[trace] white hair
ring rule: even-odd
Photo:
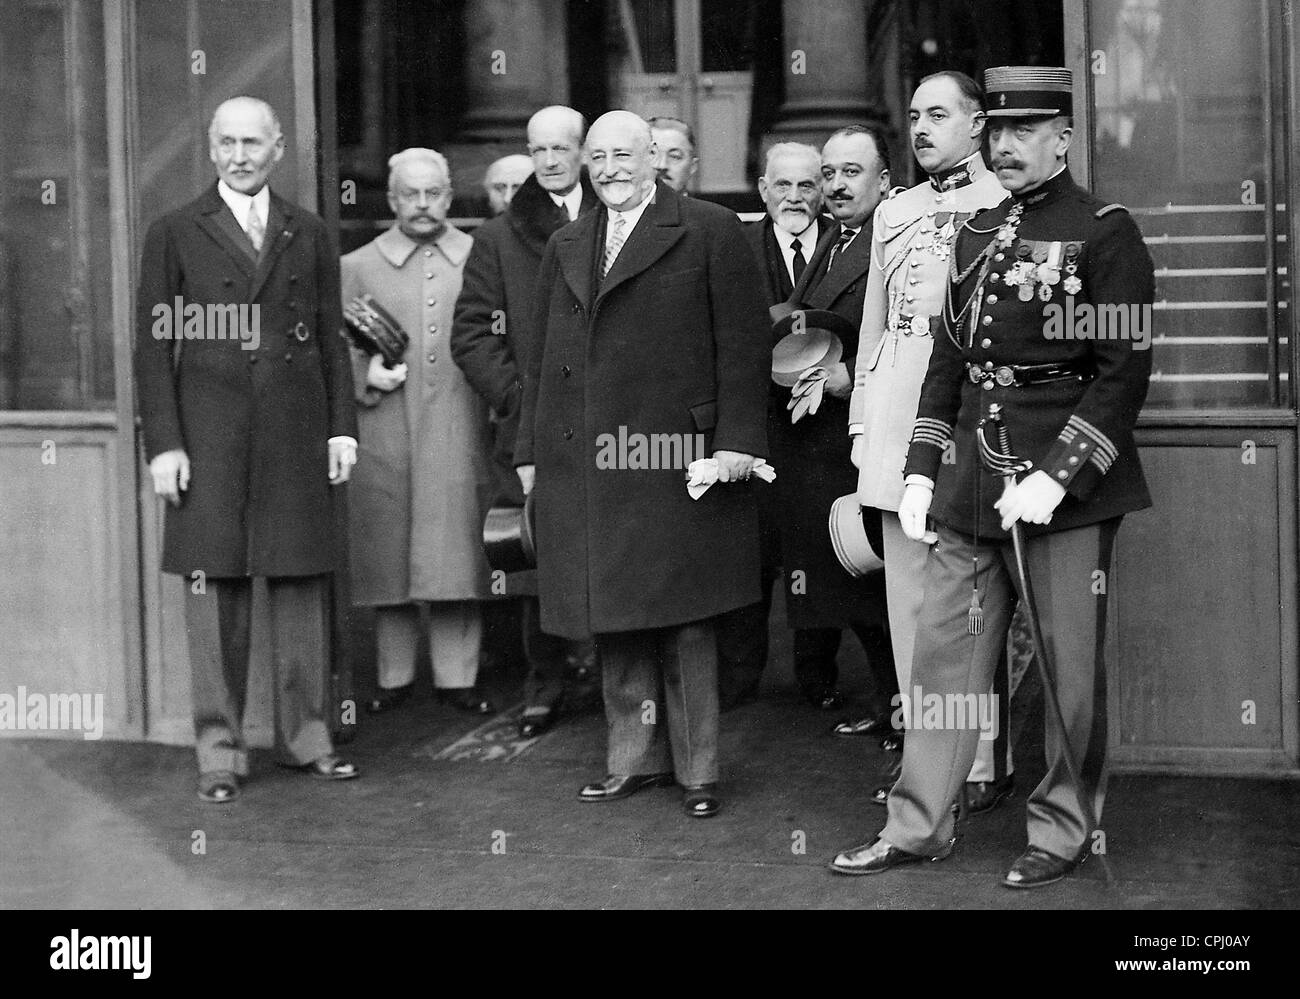
[[[389,170],[388,187],[390,191],[394,189],[394,175],[399,168],[408,164],[421,163],[431,164],[440,171],[449,185],[451,181],[450,168],[447,160],[442,154],[432,149],[420,147],[412,147],[400,151],[392,155],[387,162]]]
[[[277,114],[269,103],[262,99],[245,95],[238,95],[222,102],[215,110],[211,119],[208,132],[210,141],[215,142],[217,135],[217,122],[223,110],[231,106],[240,104],[253,106],[261,111],[267,121],[273,141],[282,138],[282,129]]]
[[[803,155],[810,158],[820,165],[822,157],[820,151],[812,145],[796,142],[779,142],[769,148],[766,154],[764,168],[764,178],[770,170],[773,157],[779,155]]]

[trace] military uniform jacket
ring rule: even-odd
[[[1106,307],[1151,305],[1154,292],[1153,265],[1138,228],[1123,206],[1109,205],[1075,185],[1066,169],[1025,197],[1008,201],[970,221],[958,235],[954,272],[972,271],[952,292],[927,370],[905,472],[935,479],[931,517],[953,529],[987,538],[1005,538],[994,506],[1002,484],[982,467],[975,432],[991,403],[1001,403],[1013,453],[1047,473],[1068,492],[1048,525],[1024,525],[1031,536],[1099,522],[1151,505],[1132,431],[1146,395],[1151,368],[1150,349],[1139,349],[1134,338],[1097,338],[1098,322],[1084,327],[1081,318]],[[1001,366],[1064,363],[1082,366],[1096,373],[1090,380],[1076,377],[1034,385],[1005,385],[990,376]],[[1058,263],[1058,281],[1021,280],[1025,269]],[[1023,205],[1013,241],[1005,241],[1016,204]],[[969,307],[956,323],[951,315],[969,300]],[[1022,300],[1021,284],[1033,288],[1028,301]],[[987,374],[972,382],[970,365]],[[1064,323],[1052,324],[1052,315],[1064,315]]]
[[[871,263],[863,308],[853,392],[848,411],[849,434],[863,433],[865,444],[856,484],[860,504],[884,510],[897,511],[903,490],[903,468],[933,343],[931,318],[940,315],[948,282],[949,256],[963,222],[1006,199],[1007,193],[976,152],[967,164],[968,184],[938,191],[929,181],[882,202],[876,210],[872,228]]]
[[[349,496],[352,600],[361,607],[400,604],[413,600],[464,600],[489,598],[491,575],[480,543],[484,510],[491,498],[490,440],[487,405],[450,358],[449,342],[454,304],[461,287],[461,271],[471,247],[471,236],[448,224],[435,240],[418,244],[396,225],[341,259],[343,301],[368,293],[396,319],[411,338],[402,362],[408,366],[408,379],[391,393],[367,385],[370,356],[352,348],[359,435],[358,463],[352,473]]]
[[[322,220],[272,193],[263,246],[257,255],[213,183],[199,198],[152,223],[145,238],[137,300],[136,368],[146,460],[171,449],[185,449],[191,463],[191,481],[179,507],[167,507],[162,571],[187,575],[198,569],[214,577],[315,575],[334,570],[333,496],[328,478],[328,439],[357,435],[348,347],[341,334],[339,267]],[[178,342],[154,337],[155,306],[174,306],[178,299],[187,306],[256,308],[260,333],[257,349],[245,350],[239,339],[201,338]]]

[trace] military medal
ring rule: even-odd
[[[1064,269],[1066,276],[1062,284],[1064,291],[1069,295],[1076,295],[1082,290],[1082,283],[1077,274],[1078,265],[1077,261],[1080,253],[1080,247],[1078,243],[1072,242],[1065,247],[1065,255],[1066,261]]]

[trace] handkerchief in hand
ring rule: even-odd
[[[694,460],[687,468],[687,487],[690,497],[697,500],[718,480],[719,466],[717,459],[711,457]],[[775,469],[764,460],[760,459],[753,467],[752,474],[769,483],[775,480]]]

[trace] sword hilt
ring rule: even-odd
[[[1034,463],[1028,459],[1018,458],[1012,453],[1008,429],[1002,417],[1002,406],[994,402],[989,408],[988,416],[980,422],[976,432],[981,460],[987,469],[995,474],[1004,477],[1017,475],[1030,470]],[[996,443],[990,444],[986,428],[990,425]]]

